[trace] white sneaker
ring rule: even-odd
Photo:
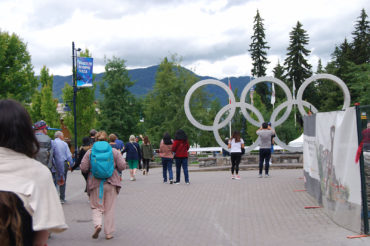
[[[238,180],[240,180],[240,176],[238,175],[236,175],[235,179]]]
[[[269,174],[265,174],[265,178],[268,178],[269,176]]]
[[[259,174],[259,178],[262,178],[262,174]]]
[[[235,179],[235,175],[232,175],[231,179]]]
[[[133,181],[135,179],[132,177],[130,177],[130,181]]]

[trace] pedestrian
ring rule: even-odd
[[[124,148],[124,144],[122,140],[120,140],[118,135],[116,134],[118,133],[114,133],[114,134],[117,138],[115,141],[115,143],[117,144],[117,148],[121,151],[122,154]]]
[[[139,146],[141,146],[143,142],[143,138],[141,134],[139,135],[141,136],[136,136],[135,141]],[[139,159],[138,164],[138,169],[141,171],[144,171],[142,170],[143,168],[143,167],[141,159]]]
[[[94,227],[92,238],[97,239],[102,228],[103,222],[104,219],[104,228],[105,238],[108,240],[113,238],[113,234],[115,230],[114,217],[114,213],[117,196],[121,187],[120,177],[116,169],[123,171],[126,167],[126,163],[120,151],[110,147],[108,143],[108,137],[105,131],[101,131],[96,134],[96,141],[93,146],[93,148],[88,150],[84,156],[80,165],[81,171],[88,173],[88,187],[87,191],[89,196],[90,206],[92,210],[92,216]],[[101,178],[95,177],[102,174],[98,171],[102,170],[107,171],[107,169],[111,170],[109,177]],[[100,169],[95,167],[101,167]]]
[[[222,153],[223,157],[231,156],[230,155],[230,153],[223,148],[222,149]],[[227,136],[224,141],[224,142],[227,146],[229,142],[229,138]]]
[[[55,139],[53,142],[53,162],[56,167],[64,166],[63,167],[64,172],[62,173],[64,182],[62,185],[59,185],[60,200],[63,205],[66,201],[65,197],[65,193],[67,178],[68,170],[72,168],[73,166],[73,162],[72,155],[69,148],[67,143],[64,140],[64,136],[62,132],[60,131],[56,131],[54,137],[55,135]],[[53,172],[55,183],[56,185],[57,176],[57,172]],[[60,172],[59,175],[61,176]]]
[[[123,144],[122,144],[118,142],[117,144],[116,140],[117,142],[117,136],[114,134],[110,134],[109,137],[109,143],[111,147],[116,149],[121,152],[121,151],[123,148]],[[118,170],[117,170],[119,174],[121,180],[122,182],[122,172]]]
[[[172,146],[172,152],[174,152],[174,156],[176,164],[176,184],[180,183],[181,172],[181,168],[182,166],[184,172],[185,182],[186,184],[190,184],[189,180],[188,167],[188,151],[190,147],[189,145],[187,136],[185,132],[181,129],[180,129],[176,131],[175,135],[175,139]]]
[[[47,135],[48,131],[48,127],[47,123],[43,120],[40,120],[34,124],[35,135],[40,147],[39,152],[36,154],[35,159],[39,161],[45,165],[51,170],[52,166],[52,161],[53,153],[52,142],[51,138]]]
[[[49,168],[38,161],[34,159],[39,149],[39,144],[32,127],[31,119],[27,111],[21,104],[14,100],[8,99],[0,100],[0,209],[0,235],[1,245],[47,245],[49,232],[62,232],[68,228],[65,222],[64,213],[55,188]]]
[[[263,163],[264,164],[265,162],[265,177],[269,177],[269,162],[271,155],[271,139],[274,134],[275,136],[275,131],[267,124],[269,123],[264,122],[260,128],[256,131],[256,133],[260,138],[259,162],[259,177],[262,178]]]
[[[173,155],[172,148],[173,142],[169,134],[169,133],[166,132],[163,137],[163,138],[160,143],[159,156],[161,157],[163,170],[163,182],[167,184],[167,172],[168,170],[170,184],[173,184],[173,173],[172,169],[173,159]]]
[[[115,134],[110,134],[108,138],[109,140],[109,144],[110,144],[112,148],[114,148],[118,150],[120,150],[116,142],[114,142],[118,139],[117,138]]]
[[[98,132],[94,129],[91,129],[89,133],[90,137],[90,144],[93,145],[95,141],[95,136],[97,133]]]
[[[240,136],[240,132],[238,131],[234,131],[232,136],[230,140],[229,139],[228,148],[230,149],[231,163],[231,171],[232,177],[230,178],[238,180],[240,179],[239,170],[239,165],[241,160],[242,150],[243,148],[244,150],[244,142],[242,138]],[[234,172],[235,170],[235,174],[234,176]]]
[[[72,169],[72,171],[79,167],[84,156],[89,149],[91,149],[92,146],[90,141],[90,137],[84,137],[82,141],[82,145],[79,150],[78,153],[78,157]],[[87,192],[87,185],[88,173],[85,173],[81,171],[81,173],[85,180],[85,188],[84,192]]]
[[[149,173],[149,164],[152,159],[153,162],[154,158],[153,148],[149,140],[148,136],[146,136],[145,135],[144,140],[140,147],[141,151],[141,155],[143,163],[143,175],[148,175]]]
[[[131,135],[129,138],[129,142],[125,144],[125,147],[124,152],[126,152],[126,159],[128,163],[130,171],[130,179],[131,181],[135,181],[136,179],[136,172],[138,165],[139,162],[141,158],[140,150],[140,146],[138,144],[135,140],[136,139],[134,135]]]
[[[272,163],[272,155],[274,152],[274,146],[275,140],[274,142],[275,135],[275,134],[271,136],[271,159],[270,157],[269,165],[273,164]],[[271,122],[268,122],[268,126],[271,127]]]

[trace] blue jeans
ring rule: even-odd
[[[181,172],[181,166],[182,166],[184,173],[185,178],[185,182],[187,183],[189,182],[188,167],[188,158],[177,158],[175,159],[176,165],[176,182],[180,182]]]
[[[173,180],[173,176],[172,167],[173,159],[171,158],[162,158],[163,174],[163,178],[164,182],[167,182],[167,170],[169,174],[169,179],[170,181]]]

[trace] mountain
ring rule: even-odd
[[[133,69],[128,69],[128,73],[131,80],[135,82],[133,86],[129,88],[129,91],[138,97],[145,97],[145,95],[153,89],[155,82],[155,78],[157,70],[159,66],[157,65],[145,68]],[[64,76],[54,75],[53,86],[53,94],[54,98],[58,98],[59,101],[62,101],[62,90],[67,82],[72,87],[72,75]],[[239,98],[243,89],[251,80],[251,76],[242,76],[240,77],[229,77],[233,92],[236,88],[237,90]],[[227,104],[228,98],[227,93],[222,89],[216,86],[212,85],[206,86],[206,91],[210,93],[216,97],[220,99],[220,103],[223,105]],[[97,88],[95,94],[95,99],[102,99],[102,95],[100,93],[99,83],[98,83]],[[103,81],[102,80],[104,73],[95,74],[95,82]],[[209,76],[200,76],[195,74],[200,80],[209,79],[216,79]],[[226,84],[228,84],[228,78],[224,78],[220,80]]]

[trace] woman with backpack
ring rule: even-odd
[[[141,145],[141,154],[143,162],[143,175],[148,175],[149,171],[149,166],[150,160],[154,160],[154,157],[153,148],[149,140],[148,136],[144,136],[144,141]]]
[[[88,180],[88,187],[87,191],[89,196],[90,204],[92,211],[92,215],[94,226],[95,226],[92,238],[97,239],[102,228],[103,216],[104,214],[104,231],[106,239],[108,240],[113,238],[113,233],[115,229],[114,224],[114,212],[117,196],[121,187],[120,177],[117,170],[121,171],[126,168],[126,163],[120,151],[111,147],[108,142],[108,137],[106,131],[102,131],[97,133],[93,147],[87,151],[82,160],[80,167],[82,172],[89,173]]]
[[[162,160],[163,172],[163,182],[167,184],[167,172],[168,170],[170,184],[173,184],[173,174],[172,170],[173,158],[172,146],[173,142],[169,134],[170,133],[165,133],[162,140],[161,139],[160,145],[159,154]]]
[[[131,135],[129,138],[129,142],[126,144],[125,145],[124,152],[126,152],[126,159],[128,163],[130,171],[130,179],[131,181],[135,181],[136,179],[136,172],[138,165],[139,162],[141,158],[140,147],[138,143],[137,144],[136,139],[134,135]]]
[[[189,180],[188,169],[188,151],[190,147],[189,145],[187,136],[185,132],[181,129],[179,129],[175,134],[175,139],[172,146],[172,150],[175,154],[174,159],[175,157],[176,167],[176,184],[180,184],[181,170],[181,166],[183,169],[185,178],[185,182],[186,184],[190,184]]]

